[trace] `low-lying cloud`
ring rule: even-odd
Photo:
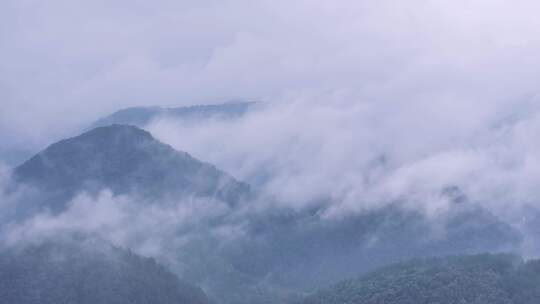
[[[389,203],[403,198],[424,204],[424,208],[438,208],[428,196],[439,195],[446,187],[458,187],[472,200],[501,211],[503,215],[509,210],[535,204],[538,191],[534,185],[540,176],[538,169],[537,145],[530,140],[540,128],[540,111],[530,105],[526,114],[497,112],[499,105],[486,105],[486,114],[474,114],[463,112],[460,106],[442,112],[430,111],[410,105],[394,104],[394,107],[383,107],[380,103],[363,101],[354,96],[340,97],[337,101],[331,96],[324,95],[289,101],[274,105],[236,121],[219,121],[196,126],[168,120],[159,120],[148,127],[155,136],[181,150],[188,151],[198,157],[215,164],[239,178],[255,183],[287,202],[306,202],[333,197],[332,203],[338,202],[360,210],[373,204]],[[350,104],[344,105],[341,98],[349,100]],[[456,100],[454,104],[464,103]]]
[[[159,204],[146,204],[132,197],[125,195],[116,196],[104,189],[98,196],[82,193],[70,201],[66,210],[56,214],[43,210],[23,219],[4,219],[0,228],[0,244],[7,247],[37,245],[53,241],[92,238],[123,248],[128,248],[141,255],[156,258],[180,273],[192,265],[184,265],[187,261],[180,258],[188,249],[193,247],[192,243],[202,240],[206,241],[219,240],[216,246],[239,237],[244,234],[241,221],[219,221],[219,225],[211,223],[231,212],[229,206],[218,201],[198,199],[183,199],[182,201]]]

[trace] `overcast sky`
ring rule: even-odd
[[[5,0],[0,3],[0,122],[1,134],[26,141],[38,141],[47,134],[61,131],[122,107],[133,105],[174,105],[215,102],[235,98],[244,98],[279,101],[299,96],[341,91],[352,92],[361,100],[377,101],[384,107],[411,105],[422,108],[427,105],[429,111],[456,111],[473,120],[509,109],[519,111],[518,102],[537,103],[540,50],[540,20],[537,16],[540,3],[531,0],[413,1],[330,1],[309,0],[273,1],[268,0],[246,1],[215,0],[179,1],[52,1]],[[341,106],[346,107],[357,101],[344,100]]]

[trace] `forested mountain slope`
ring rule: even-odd
[[[151,259],[140,257],[132,253],[98,242],[85,241],[81,243],[69,241],[69,243],[57,242],[13,248],[4,248],[0,250],[0,303],[21,304],[95,304],[99,303],[118,304],[174,304],[205,304],[209,302],[204,293],[198,288],[179,280],[176,276]]]
[[[54,210],[62,210],[66,202],[78,193],[85,191],[90,193],[109,188],[114,194],[131,194],[147,200],[157,200],[166,198],[177,199],[188,197],[200,197],[219,200],[232,204],[238,203],[241,199],[249,194],[249,186],[237,180],[209,164],[199,161],[187,153],[177,151],[153,138],[151,134],[136,127],[124,125],[113,125],[94,129],[76,137],[63,140],[53,144],[14,170],[15,180],[43,190],[42,200]]]
[[[502,255],[482,254],[470,256],[458,256],[443,258],[419,259],[382,268],[359,278],[343,281],[329,288],[316,293],[308,297],[302,304],[408,304],[427,303],[450,304],[537,304],[540,297],[540,260],[524,262],[514,255]]]

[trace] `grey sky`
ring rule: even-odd
[[[205,103],[235,98],[275,100],[304,92],[353,91],[363,99],[412,104],[430,103],[433,108],[444,110],[498,111],[500,103],[536,96],[539,58],[540,22],[535,15],[540,5],[533,1],[390,1],[239,1],[50,1],[5,0],[0,5],[0,95],[2,106],[0,125],[4,134],[37,141],[48,133],[58,132],[121,107],[132,105]]]

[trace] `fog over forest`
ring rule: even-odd
[[[0,303],[224,303],[383,303],[395,304],[423,301],[443,303],[527,303],[539,295],[540,221],[540,140],[540,99],[538,81],[540,74],[540,4],[530,0],[413,1],[232,1],[61,1],[7,0],[0,2],[0,288]],[[54,277],[63,278],[54,284],[47,282]],[[92,268],[87,276],[76,274]]]

